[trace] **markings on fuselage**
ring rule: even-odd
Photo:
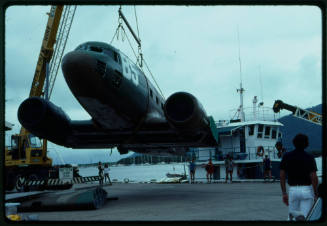
[[[132,81],[136,87],[139,83],[139,76],[137,72],[138,71],[134,69],[134,65],[124,56],[122,56],[123,60],[123,76],[129,80],[133,80]]]

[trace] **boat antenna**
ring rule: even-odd
[[[238,57],[239,61],[240,75],[240,89],[237,89],[237,92],[240,92],[240,103],[239,112],[241,121],[245,121],[244,113],[243,108],[243,92],[245,91],[242,86],[242,73],[241,60],[240,43],[239,32],[239,28],[237,24],[237,31],[238,47]]]
[[[262,78],[261,67],[259,64],[259,78],[261,93],[261,103],[260,101],[259,106],[263,106],[264,103],[263,98],[263,93]]]

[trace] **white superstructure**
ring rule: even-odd
[[[263,107],[263,101],[257,105],[257,96],[253,98],[253,108],[243,108],[243,88],[240,86],[240,97],[241,103],[236,113],[237,117],[230,120],[221,120],[216,123],[218,130],[219,143],[218,147],[212,148],[200,148],[194,149],[192,154],[196,159],[197,165],[196,180],[206,180],[206,174],[204,166],[211,158],[215,167],[214,180],[225,179],[225,169],[224,160],[227,154],[233,156],[234,165],[233,176],[234,179],[263,179],[263,158],[268,155],[272,164],[272,173],[275,178],[279,178],[279,167],[280,159],[277,154],[276,143],[282,139],[282,134],[280,128],[283,124],[277,121],[277,118],[272,109]],[[263,148],[264,152],[258,153],[259,148]]]

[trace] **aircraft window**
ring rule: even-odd
[[[249,136],[252,136],[254,133],[254,125],[251,125],[247,128],[249,128]]]
[[[102,52],[102,49],[98,47],[90,46],[90,50],[93,51],[98,52]]]
[[[153,97],[153,93],[151,88],[150,91],[150,97]]]
[[[113,59],[114,59],[114,55],[113,51],[112,51],[108,49],[104,49],[104,53],[109,56]]]
[[[121,62],[120,57],[118,53],[114,52],[114,60],[119,63],[121,64]]]

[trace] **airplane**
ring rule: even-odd
[[[207,115],[202,105],[192,94],[185,92],[177,92],[173,94],[165,101],[140,68],[118,49],[106,43],[93,41],[81,44],[74,50],[66,54],[62,61],[62,69],[65,80],[74,96],[91,117],[91,120],[72,120],[62,109],[51,102],[39,97],[31,97],[22,102],[18,110],[18,118],[23,127],[38,137],[46,139],[56,144],[67,147],[80,149],[85,148],[95,149],[100,148],[117,148],[120,154],[126,154],[129,150],[140,153],[167,155],[184,155],[192,147],[212,147],[218,145],[218,133],[213,117]]]

